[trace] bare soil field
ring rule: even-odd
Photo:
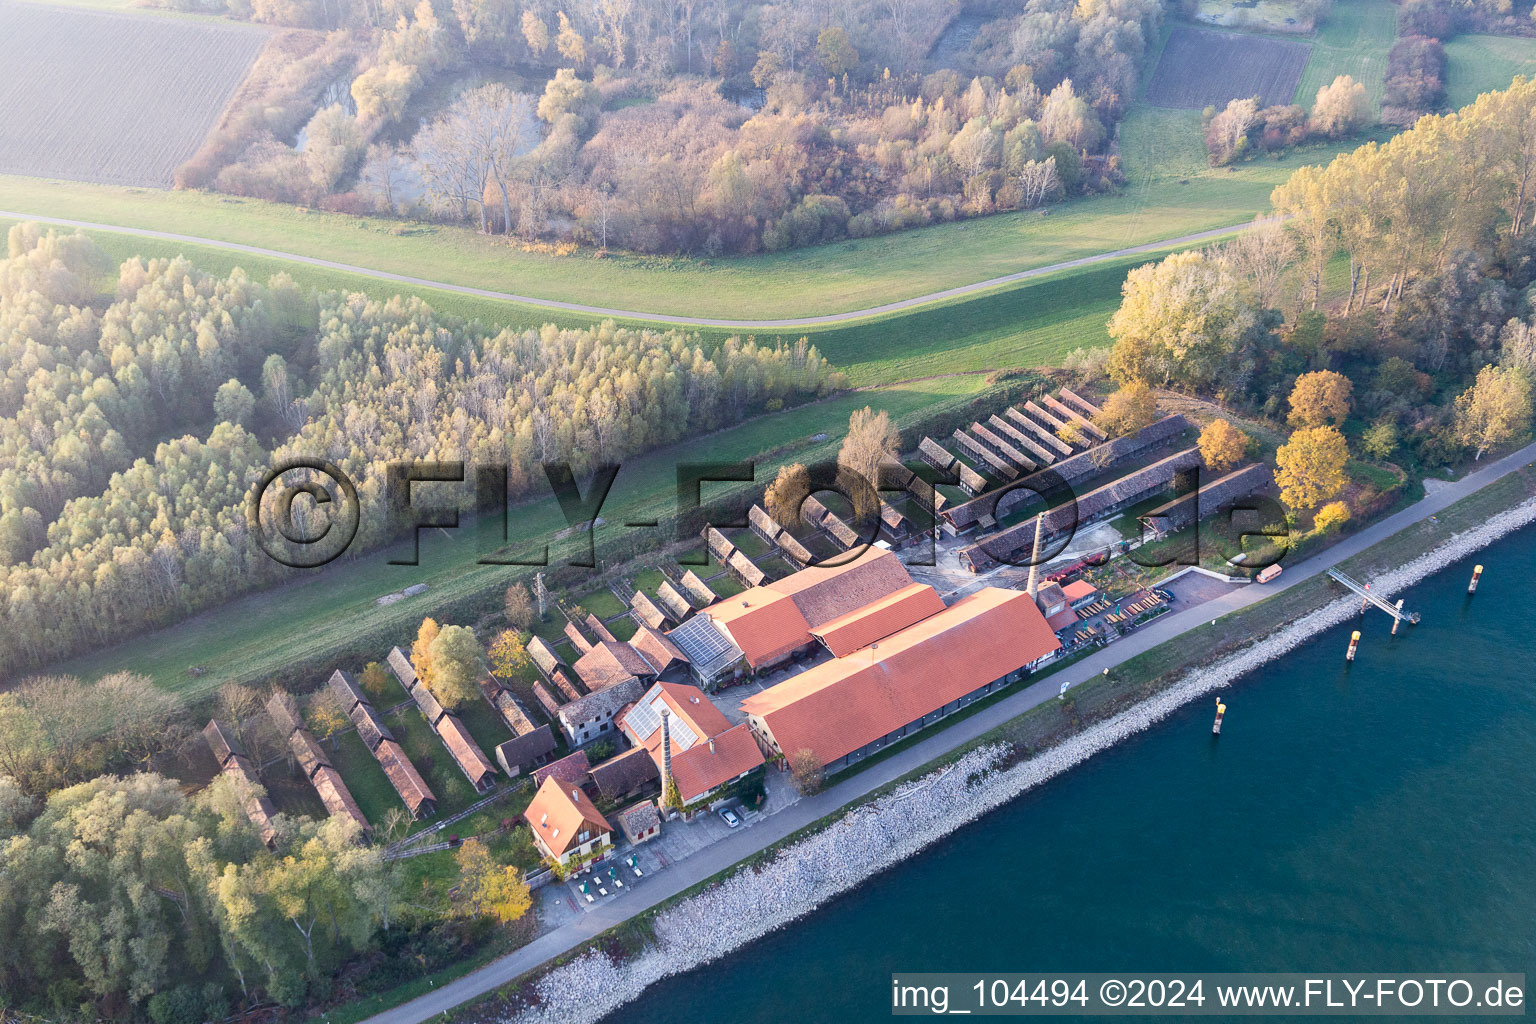
[[[1146,90],[1146,101],[1155,106],[1200,110],[1208,105],[1220,108],[1233,99],[1261,95],[1263,105],[1290,104],[1312,49],[1309,43],[1177,26],[1173,29]]]
[[[175,168],[198,148],[268,39],[269,31],[251,26],[143,16],[115,12],[0,1],[0,172],[115,184],[169,187]]]

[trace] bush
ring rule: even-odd
[[[202,1024],[205,1004],[202,994],[194,987],[183,985],[170,990],[157,993],[148,1000],[146,1011],[153,1024]]]

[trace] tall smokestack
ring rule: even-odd
[[[663,737],[663,772],[662,785],[664,798],[667,791],[668,782],[673,778],[672,767],[672,756],[669,725],[670,713],[669,709],[664,706],[661,710],[661,717]]]
[[[1038,588],[1038,575],[1041,546],[1044,513],[1039,513],[1036,519],[1034,541],[1027,587],[1027,592],[1032,599],[1037,596]]]

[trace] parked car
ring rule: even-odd
[[[735,828],[741,823],[741,819],[729,808],[721,808],[718,813],[730,828]]]

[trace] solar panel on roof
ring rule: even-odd
[[[708,673],[740,656],[740,650],[706,615],[693,618],[667,635],[700,671]]]
[[[698,736],[688,724],[680,719],[677,715],[672,715],[673,720],[669,728],[671,740],[680,750],[690,749],[698,740]]]
[[[641,701],[626,716],[625,722],[636,735],[645,740],[660,727],[660,718],[653,702]]]

